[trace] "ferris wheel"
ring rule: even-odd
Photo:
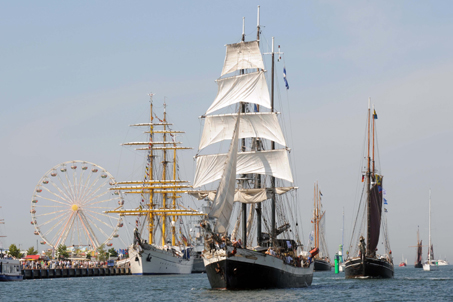
[[[60,245],[72,246],[78,248],[83,247],[94,250],[103,244],[112,247],[111,241],[119,236],[118,231],[123,225],[122,218],[116,214],[103,213],[108,210],[121,209],[124,201],[120,191],[111,191],[110,187],[117,183],[111,174],[98,165],[84,161],[77,160],[62,163],[53,167],[40,179],[33,193],[30,212],[32,218],[31,223],[35,229],[34,233],[42,238],[41,244],[46,244],[55,249]]]

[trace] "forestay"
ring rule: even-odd
[[[218,85],[218,92],[216,98],[207,111],[206,114],[210,114],[215,111],[230,105],[243,102],[246,103],[253,103],[267,108],[271,108],[269,93],[264,73],[264,71],[261,71],[220,79],[216,81]]]
[[[269,112],[259,113],[251,113],[241,114],[240,120],[239,139],[245,138],[258,137],[271,140],[283,146],[287,146],[277,118],[277,114]],[[202,137],[200,141],[199,150],[201,150],[211,144],[232,138],[235,125],[236,124],[237,114],[227,114],[223,115],[206,116]]]
[[[238,70],[245,69],[250,69],[255,68],[260,69],[264,69],[264,66],[261,53],[259,47],[258,41],[250,41],[248,42],[242,42],[231,44],[226,45],[226,53],[225,60],[221,76]]]
[[[252,173],[268,175],[278,178],[293,182],[288,156],[286,149],[280,149],[276,150],[242,152],[238,154],[237,161],[236,174],[248,174]],[[221,179],[227,154],[214,154],[212,155],[203,155],[197,157],[197,166],[193,188],[199,187],[217,180]]]

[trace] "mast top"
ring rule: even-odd
[[[259,29],[260,25],[260,7],[258,4],[257,11],[257,26]]]
[[[245,17],[243,17],[243,21],[242,34],[242,41],[245,41]]]
[[[368,109],[370,109],[371,99],[371,97],[369,97],[368,100]]]

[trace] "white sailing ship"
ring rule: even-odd
[[[116,213],[125,216],[137,216],[136,227],[134,231],[134,243],[128,248],[131,268],[131,273],[137,275],[168,274],[190,274],[193,266],[193,260],[190,254],[191,250],[187,238],[179,228],[184,216],[204,216],[201,212],[187,208],[177,202],[180,193],[184,193],[190,186],[187,181],[180,180],[177,171],[177,151],[191,148],[179,146],[181,143],[176,141],[176,135],[185,132],[172,130],[167,120],[166,106],[164,103],[164,112],[162,120],[153,115],[153,100],[150,94],[150,122],[130,125],[134,127],[144,127],[149,141],[125,143],[126,146],[138,146],[137,150],[147,151],[146,157],[143,180],[118,182],[111,190],[122,191],[127,194],[135,194],[140,196],[140,204],[137,208],[129,210],[115,210],[107,212]],[[144,232],[146,240],[141,237]]]
[[[438,270],[438,266],[436,261],[434,260],[431,239],[431,190],[429,190],[429,234],[428,253],[428,257],[424,264],[423,265],[423,270],[426,271]]]
[[[197,167],[193,187],[197,188],[210,183],[218,183],[217,189],[192,192],[199,199],[209,198],[213,203],[208,217],[216,221],[211,229],[208,221],[204,226],[211,239],[220,243],[218,248],[214,242],[206,242],[203,258],[211,288],[221,289],[268,288],[303,287],[311,285],[313,276],[313,263],[296,261],[303,250],[301,242],[297,235],[297,215],[292,208],[283,208],[291,203],[281,202],[279,196],[295,189],[288,156],[289,152],[274,107],[274,43],[272,43],[271,95],[266,82],[264,64],[259,45],[260,30],[258,10],[258,23],[257,40],[245,42],[244,30],[241,42],[226,45],[226,56],[221,76],[217,81],[218,87],[217,97],[204,115],[205,123],[199,147],[199,151],[215,143],[230,140],[228,153],[201,155],[196,156]],[[235,108],[234,113],[220,114],[212,114],[222,109]],[[242,239],[242,243],[230,245],[230,240],[234,242],[235,237]],[[273,254],[265,254],[270,246]],[[279,182],[290,184],[286,186],[278,186]],[[276,148],[276,143],[282,147]],[[237,221],[232,217],[238,217]]]

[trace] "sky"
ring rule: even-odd
[[[194,149],[185,153],[180,164],[184,179],[193,181],[195,156],[202,128],[199,118],[215,98],[217,88],[214,80],[220,76],[226,44],[239,42],[242,32],[242,18],[245,17],[246,39],[251,41],[256,35],[256,8],[261,5],[262,49],[269,51],[272,36],[284,54],[276,69],[286,67],[290,89],[285,91],[279,71],[279,103],[293,159],[293,171],[302,208],[303,226],[306,238],[310,229],[313,183],[317,180],[323,193],[323,205],[327,213],[326,234],[330,255],[334,254],[341,242],[343,209],[345,213],[345,244],[348,244],[354,215],[355,193],[361,177],[360,171],[368,97],[376,107],[380,162],[387,194],[390,243],[397,263],[404,257],[414,263],[417,226],[425,243],[428,239],[428,190],[432,189],[432,239],[437,257],[453,261],[453,243],[450,232],[453,228],[449,173],[452,169],[453,133],[451,83],[453,79],[453,42],[450,38],[453,26],[450,14],[453,4],[447,1],[258,1],[79,1],[75,2],[47,1],[10,1],[2,5],[3,16],[0,20],[0,105],[0,151],[1,165],[0,186],[2,193],[0,216],[7,224],[0,226],[4,248],[14,243],[24,249],[37,244],[30,216],[31,198],[38,182],[49,169],[69,160],[84,160],[98,164],[120,181],[136,177],[138,169],[136,152],[119,145],[141,137],[127,125],[146,121],[149,102],[148,93],[153,92],[156,112],[161,112],[164,99],[175,129],[187,132],[180,140]],[[119,241],[114,246],[121,249],[125,246]]]

